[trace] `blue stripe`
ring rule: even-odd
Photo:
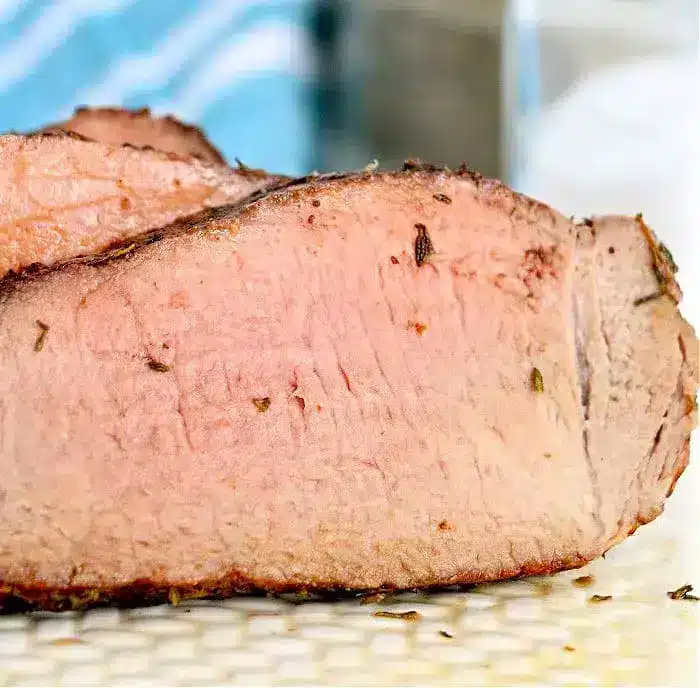
[[[204,8],[194,0],[173,0],[166,2],[140,0],[122,10],[97,15],[81,21],[70,36],[32,70],[0,94],[0,130],[27,130],[49,123],[62,112],[84,104],[75,100],[99,85],[113,66],[128,55],[148,56],[154,45],[167,38],[168,32],[180,27]],[[311,164],[312,115],[309,95],[310,85],[293,74],[276,73],[264,75],[255,74],[235,84],[221,84],[215,100],[207,107],[201,123],[228,158],[240,157],[247,164],[293,174],[305,173]],[[312,0],[299,0],[295,2],[262,2],[246,9],[233,20],[216,27],[206,41],[166,83],[144,91],[133,90],[121,104],[128,107],[153,106],[174,101],[188,81],[201,71],[223,46],[244,38],[251,31],[269,21],[305,27]],[[6,47],[28,30],[47,6],[45,2],[30,1],[25,3],[11,21],[0,25],[0,45]]]
[[[228,160],[233,160],[236,156],[249,166],[260,167],[276,172],[297,175],[308,173],[311,163],[309,142],[312,136],[312,120],[308,109],[307,90],[305,85],[289,78],[285,75],[273,75],[241,84],[212,105],[207,111],[201,123],[207,133]]]

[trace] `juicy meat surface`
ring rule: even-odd
[[[255,191],[272,185],[280,179],[247,170],[232,170],[223,166],[210,166],[192,158],[182,159],[168,153],[87,140],[77,135],[57,132],[52,134],[16,135],[0,135],[0,278],[10,270],[16,271],[35,263],[50,265],[78,256],[106,250],[113,244],[206,208],[237,201]]]
[[[641,220],[611,217],[576,224],[547,207],[470,173],[421,168],[394,173],[326,177],[293,183],[249,202],[204,213],[123,254],[78,260],[52,270],[6,279],[0,291],[0,591],[51,608],[231,593],[240,590],[403,588],[484,581],[580,566],[658,514],[687,460],[689,436],[696,419],[698,341],[677,310],[678,291],[668,261]]]
[[[44,130],[61,130],[73,132],[88,138],[113,145],[129,144],[139,147],[149,146],[161,151],[173,153],[183,158],[195,157],[209,164],[225,165],[226,161],[201,130],[195,126],[187,124],[170,115],[159,117],[153,116],[147,108],[132,110],[106,107],[96,108],[82,107],[77,109],[69,120],[48,126]]]

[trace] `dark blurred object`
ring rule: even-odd
[[[382,167],[394,167],[410,156],[455,166],[464,161],[487,175],[499,174],[500,102],[500,56],[502,0],[422,0],[395,0],[357,1],[331,0],[318,3],[315,15],[316,52],[319,62],[319,85],[316,108],[321,150],[317,159],[325,169],[363,166],[376,157]]]
[[[316,134],[313,144],[315,148],[312,156],[319,170],[348,169],[365,164],[366,153],[361,128],[361,114],[356,101],[361,94],[361,76],[355,62],[351,65],[347,49],[348,40],[354,38],[354,21],[358,15],[357,4],[348,0],[319,0],[313,8],[311,20],[311,31],[316,62],[316,83],[313,94],[313,106]]]

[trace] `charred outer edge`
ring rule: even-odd
[[[276,175],[267,175],[271,182],[264,187],[235,203],[210,208],[177,220],[169,225],[151,229],[139,235],[132,236],[123,241],[116,242],[103,252],[74,258],[51,266],[35,263],[17,271],[10,271],[0,279],[0,296],[12,291],[14,287],[46,274],[60,271],[72,265],[96,266],[120,259],[127,259],[137,253],[140,247],[161,241],[173,236],[197,231],[203,223],[214,220],[232,220],[255,208],[256,204],[265,198],[282,198],[286,194],[309,187],[322,187],[331,182],[339,180],[349,182],[376,177],[399,178],[419,173],[428,175],[443,174],[471,179],[476,185],[489,184],[492,188],[505,187],[499,180],[488,180],[465,167],[455,171],[443,166],[414,162],[409,168],[391,172],[348,172],[306,175],[298,178],[292,178]],[[74,133],[61,131],[55,132],[41,132],[31,135],[42,136],[69,136],[80,140],[93,141]],[[539,204],[537,200],[512,192],[529,203]]]
[[[239,594],[256,594],[311,593],[328,600],[353,598],[361,594],[390,593],[405,590],[437,591],[489,582],[550,573],[582,567],[589,561],[581,556],[569,559],[527,563],[516,569],[504,570],[496,577],[465,572],[446,581],[427,580],[403,587],[386,584],[371,588],[349,587],[332,580],[307,580],[281,583],[273,580],[248,577],[233,569],[217,578],[200,581],[196,584],[178,583],[171,584],[147,579],[138,579],[120,585],[88,586],[69,585],[53,586],[41,582],[17,584],[0,580],[0,613],[14,613],[36,609],[51,611],[79,610],[105,606],[128,607],[161,604],[174,600],[181,602],[194,599],[220,599]]]

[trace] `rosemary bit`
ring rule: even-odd
[[[434,199],[438,201],[446,204],[450,204],[452,203],[452,199],[450,197],[443,193],[435,193],[433,196]]]
[[[399,612],[381,611],[377,611],[371,615],[378,618],[384,618],[397,619],[407,621],[418,621],[422,616],[416,611]]]
[[[35,342],[34,347],[34,352],[39,352],[43,349],[45,341],[46,336],[49,330],[49,326],[44,323],[40,320],[37,320],[36,323],[40,330],[39,334]]]
[[[258,411],[258,412],[263,413],[267,411],[271,403],[271,400],[268,396],[263,398],[256,398],[252,399],[252,402]]]
[[[417,223],[413,226],[419,231],[415,241],[415,258],[417,266],[421,267],[428,257],[435,251],[431,240],[428,234],[425,224],[421,223]]]
[[[543,393],[544,389],[543,377],[541,372],[537,367],[533,367],[531,374],[531,384],[532,388],[535,393]]]

